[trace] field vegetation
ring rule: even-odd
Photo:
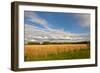
[[[47,43],[47,42],[43,44],[35,43],[36,44],[30,43],[32,44],[28,43],[30,44],[25,44],[25,47],[24,52],[25,50],[24,55],[24,60],[27,61],[35,61],[50,60],[57,60],[72,59],[83,59],[90,58],[90,47],[89,42],[86,42],[82,43],[84,42],[78,43]]]

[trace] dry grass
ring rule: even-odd
[[[44,57],[44,58],[48,57],[48,54],[55,54],[56,55],[60,53],[65,52],[73,51],[83,49],[88,49],[89,47],[89,45],[87,44],[65,44],[59,45],[60,44],[56,45],[25,45],[25,53],[24,53],[26,57],[27,55],[27,59],[28,57],[31,58],[35,57],[33,58]]]

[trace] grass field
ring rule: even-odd
[[[60,44],[52,45],[54,44],[51,44],[47,45],[25,45],[24,54],[24,60],[27,61],[36,61],[51,60],[57,60],[72,59],[83,59],[90,58],[90,46],[87,44]]]

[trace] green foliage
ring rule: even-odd
[[[39,44],[41,43],[35,42],[28,42],[28,45],[34,45]]]
[[[28,42],[27,46],[28,45],[43,45],[56,44],[90,44],[90,42],[88,41],[76,42],[50,42],[46,41],[41,44],[38,42]]]

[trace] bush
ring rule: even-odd
[[[34,45],[39,44],[41,43],[35,42],[28,42],[28,45]]]

